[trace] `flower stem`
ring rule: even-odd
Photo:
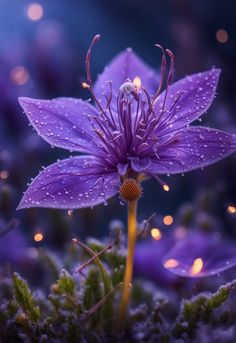
[[[128,249],[126,261],[125,271],[123,285],[121,301],[120,307],[119,326],[120,329],[124,328],[126,319],[128,306],[130,297],[130,291],[132,279],[133,271],[133,267],[134,255],[136,239],[137,214],[137,200],[128,203]]]

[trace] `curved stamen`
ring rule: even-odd
[[[93,90],[92,80],[91,75],[90,64],[92,48],[98,41],[100,39],[100,35],[98,34],[99,35],[95,35],[89,48],[86,55],[86,59],[85,63],[86,67],[86,73],[87,77],[88,87],[85,87],[89,89],[92,96],[97,105],[102,113],[106,115],[103,108],[102,108],[100,103],[98,99],[97,99]]]
[[[168,89],[171,83],[173,74],[174,66],[174,55],[171,50],[167,49],[165,50],[168,55],[170,58],[170,65],[169,72],[167,77],[166,88],[164,100],[162,108],[162,110],[164,110],[167,97]]]
[[[161,45],[157,44],[155,44],[155,47],[160,48],[162,51],[162,57],[161,74],[161,78],[159,86],[153,98],[152,105],[154,104],[157,99],[157,98],[161,92],[162,87],[163,85],[166,72],[166,67],[167,63],[166,58],[165,51]]]

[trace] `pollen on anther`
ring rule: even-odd
[[[85,89],[90,87],[86,82],[82,82],[81,84],[82,88],[84,88]]]
[[[139,76],[136,76],[133,81],[134,87],[135,85],[136,90],[139,90],[141,87],[141,80]]]

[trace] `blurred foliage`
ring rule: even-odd
[[[224,335],[224,342],[233,342],[231,333],[235,328],[236,311],[232,303],[236,281],[232,282],[220,287],[215,293],[200,294],[189,300],[183,300],[180,309],[177,301],[167,297],[152,285],[145,282],[135,282],[132,288],[132,297],[126,326],[123,331],[118,329],[117,325],[120,296],[125,259],[122,239],[116,239],[114,244],[107,244],[90,238],[85,244],[77,240],[69,247],[63,260],[57,256],[52,256],[51,252],[41,250],[39,257],[43,266],[51,276],[52,281],[50,287],[42,280],[41,285],[32,291],[26,281],[19,274],[6,272],[0,285],[0,341],[5,343],[22,342],[113,342],[204,342],[199,339],[201,330],[204,326],[204,332],[211,333],[211,342],[220,342],[216,337],[223,337],[219,333],[228,331],[228,338]],[[110,289],[107,291],[107,281],[103,276],[104,271],[109,280]],[[61,267],[66,261],[67,269]],[[54,273],[58,269],[58,274]]]

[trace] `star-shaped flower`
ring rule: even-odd
[[[72,151],[77,151],[84,154],[59,161],[44,169],[33,181],[20,202],[19,209],[32,207],[73,208],[89,207],[105,202],[118,192],[124,200],[132,201],[135,193],[137,197],[141,194],[140,182],[147,177],[155,176],[160,182],[158,174],[173,174],[186,172],[209,165],[224,158],[236,150],[236,136],[225,132],[200,126],[189,126],[189,124],[206,112],[214,99],[220,70],[216,69],[188,76],[171,85],[174,57],[170,50],[163,51],[161,76],[150,68],[130,49],[121,53],[106,67],[93,88],[90,73],[90,65],[91,45],[86,57],[87,81],[83,86],[89,89],[96,105],[80,99],[66,98],[58,98],[50,100],[40,100],[21,97],[19,101],[27,115],[30,122],[40,136],[52,145]],[[166,72],[167,60],[166,56],[170,57],[170,68],[166,78],[166,89],[162,91]],[[95,36],[92,45],[98,40],[99,36]]]

